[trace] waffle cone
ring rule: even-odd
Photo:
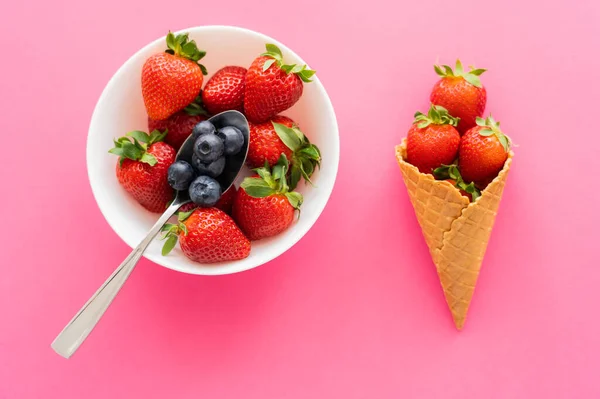
[[[488,185],[476,202],[470,203],[468,198],[460,194],[459,190],[448,182],[435,180],[432,175],[422,173],[414,166],[406,162],[406,138],[401,145],[396,146],[396,156],[412,204],[424,237],[428,246],[456,327],[460,330],[464,325],[467,313],[494,223],[513,155],[511,151],[503,168],[496,178]]]

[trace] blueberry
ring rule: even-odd
[[[222,140],[215,135],[203,135],[196,140],[194,144],[194,153],[198,158],[201,162],[208,163],[215,161],[223,155],[224,149],[224,144]]]
[[[192,201],[198,205],[204,207],[212,207],[217,203],[221,195],[221,188],[218,182],[209,176],[198,176],[191,184],[189,188],[189,194]]]
[[[200,176],[201,175],[206,175],[215,178],[221,175],[224,169],[226,162],[224,155],[211,163],[206,164],[200,161],[198,157],[194,154],[192,157],[192,164]]]
[[[241,131],[235,127],[231,126],[226,126],[221,129],[217,132],[217,136],[223,140],[224,144],[224,150],[226,155],[234,155],[240,152],[244,144],[244,137]]]
[[[199,137],[203,135],[211,134],[215,134],[216,130],[214,126],[211,122],[207,121],[202,121],[195,125],[193,129],[192,134],[195,140]]]
[[[167,176],[169,185],[176,190],[186,190],[190,185],[196,176],[196,174],[192,166],[186,161],[180,160],[170,165]]]

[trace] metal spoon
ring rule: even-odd
[[[190,201],[188,191],[178,191],[175,199],[140,243],[118,267],[64,328],[51,345],[55,352],[68,359],[79,347],[84,341],[103,315],[127,279],[149,244],[160,231],[162,227],[179,208]],[[235,126],[244,134],[245,143],[240,153],[227,159],[227,170],[217,179],[225,192],[234,182],[244,164],[248,150],[249,138],[249,125],[243,114],[237,111],[226,111],[210,118],[209,121],[218,129],[225,126]],[[176,159],[191,162],[194,141],[191,135],[184,143],[177,154]]]

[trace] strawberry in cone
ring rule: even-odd
[[[396,157],[422,232],[428,246],[457,329],[463,328],[504,188],[514,153],[510,150],[510,140],[499,130],[499,123],[492,118],[476,118],[476,126],[466,131],[458,145],[447,127],[444,131],[433,131],[425,129],[433,124],[436,129],[445,125],[456,125],[451,117],[437,118],[441,110],[433,106],[426,118],[422,113],[409,132],[408,138],[396,147]]]

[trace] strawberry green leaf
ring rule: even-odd
[[[464,78],[467,82],[474,86],[481,88],[482,86],[479,76],[487,70],[481,68],[477,69],[471,66],[469,71],[464,70],[462,63],[457,59],[454,72],[451,67],[447,65],[437,66],[439,65],[434,65],[434,69],[437,74],[442,77],[460,77]]]
[[[456,187],[470,194],[471,194],[471,201],[473,202],[478,199],[481,195],[480,191],[476,188],[473,182],[472,182],[467,185],[461,178],[460,181],[457,181]]]
[[[266,61],[265,62],[263,65],[263,72],[268,70],[276,61],[275,59],[270,59]]]
[[[160,132],[157,128],[151,132],[148,144],[152,144],[154,143],[163,141],[166,136],[168,132],[168,129],[165,129],[164,132]]]
[[[311,145],[301,149],[298,153],[299,154],[315,161],[320,162],[321,160],[321,156],[319,151],[317,147],[316,146],[311,144]]]
[[[297,74],[307,69],[306,65],[295,65],[290,72],[296,74]]]
[[[116,147],[109,150],[108,152],[112,154],[116,155],[120,157],[122,157],[124,152],[123,153],[123,149],[119,146],[120,147]]]
[[[470,73],[468,73],[463,75],[463,78],[472,85],[476,87],[482,87],[481,81],[480,81],[479,77]]]
[[[188,231],[187,226],[183,223],[179,223],[179,230],[186,236],[188,235]]]
[[[268,168],[264,167],[266,168],[261,168],[255,169],[256,173],[271,187],[275,186],[274,180],[276,180],[271,173]]]
[[[161,228],[161,232],[168,232],[177,227],[176,225],[169,223],[165,223]],[[164,236],[163,238],[165,238]]]
[[[204,109],[204,105],[202,99],[202,90],[199,95],[194,99],[194,101],[184,108],[184,110],[187,114],[191,116],[195,116],[200,115],[209,116],[209,113]]]
[[[140,160],[144,153],[145,152],[141,150],[132,143],[130,141],[122,143],[123,157],[126,158],[133,160]]]
[[[267,52],[262,54],[262,55],[267,56],[273,56],[273,58],[280,60],[283,58],[282,52],[281,51],[276,45],[272,44],[266,44],[266,48]]]
[[[476,76],[480,76],[482,74],[487,71],[487,69],[483,69],[481,68],[479,69],[472,69],[469,73]]]
[[[507,138],[508,137],[502,134],[497,136],[505,151],[508,152],[509,150],[509,143]]]
[[[448,113],[447,109],[441,106],[432,104],[431,103],[427,116],[420,112],[415,112],[415,117],[413,123],[416,124],[420,128],[425,128],[431,124],[442,125],[446,125],[457,126],[458,122],[461,118],[454,117]]]
[[[297,192],[289,192],[284,194],[294,209],[299,209],[303,202],[303,198],[301,194]]]
[[[302,144],[301,140],[293,129],[281,124],[274,122],[272,122],[275,131],[279,137],[286,146],[293,151],[298,150]]]
[[[179,212],[177,216],[179,222],[183,222],[188,219],[191,215],[196,209],[197,208],[195,208],[191,210],[186,212]]]
[[[483,129],[479,131],[479,133],[481,136],[485,136],[485,137],[493,135],[495,133],[490,129]]]
[[[273,167],[272,174],[273,180],[278,181],[285,177],[284,166],[279,164],[278,164]]]
[[[484,118],[478,117],[476,117],[476,124],[479,126],[486,126],[486,122]]]
[[[126,136],[131,137],[138,141],[142,143],[148,143],[150,140],[150,136],[146,133],[142,131],[136,130],[130,132],[126,134]]]
[[[281,66],[281,70],[282,70],[287,74],[289,74],[296,66],[296,64],[291,64],[293,65],[283,65]]]
[[[169,235],[164,244],[161,253],[164,256],[168,255],[172,250],[174,248],[178,241],[178,239],[177,235]]]
[[[206,52],[198,49],[196,42],[193,40],[189,40],[189,33],[178,34],[176,37],[172,32],[169,32],[166,38],[167,48],[166,52],[173,55],[187,59],[188,59],[197,63],[201,69],[203,74],[207,74],[206,68],[197,62],[206,55]]]
[[[458,58],[455,65],[455,69],[456,75],[460,76],[464,73],[462,64],[460,60]]]
[[[291,167],[290,172],[290,179],[289,184],[290,190],[294,190],[297,186],[302,176],[301,172],[300,167],[298,164],[294,163]]]
[[[448,76],[454,76],[454,73],[451,67],[447,65],[443,65],[443,67],[445,71],[445,75]]]
[[[272,195],[277,192],[271,187],[263,180],[258,178],[247,178],[241,183],[240,187],[244,189],[247,194],[253,197],[258,198],[263,198]]]
[[[315,75],[316,71],[312,70],[304,69],[301,72],[297,73],[297,74],[303,82],[308,83],[312,82],[312,80],[311,78]]]
[[[139,160],[139,161],[150,165],[151,166],[155,166],[157,162],[156,158],[151,154],[147,153],[144,153],[140,159]]]
[[[176,42],[175,37],[173,33],[169,31],[166,37],[166,39],[167,47],[170,49],[174,49],[176,45]]]
[[[433,173],[437,180],[444,180],[449,178],[449,170],[452,165],[443,165],[433,170]]]
[[[311,176],[314,171],[314,167],[313,163],[309,160],[305,159],[303,159],[300,164],[300,167],[303,178],[310,184],[313,185],[312,181],[310,179]]]
[[[184,33],[176,36],[176,42],[180,44],[180,45],[184,45],[187,41],[189,37],[189,35],[188,33]]]

